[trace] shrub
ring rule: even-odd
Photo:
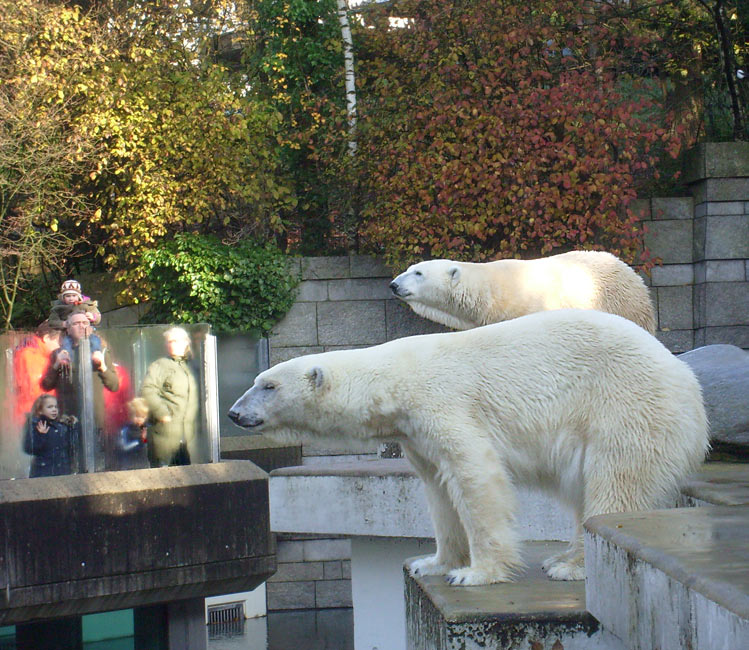
[[[459,3],[452,0],[402,1],[393,11],[406,20],[402,29],[388,28],[390,6],[366,14],[376,28],[367,30],[371,54],[360,57],[359,80],[362,86],[357,154],[365,198],[362,235],[372,250],[383,250],[389,263],[399,267],[420,258],[447,257],[478,261],[507,257],[535,257],[577,248],[610,250],[631,262],[639,262],[643,231],[628,206],[643,185],[658,175],[657,167],[663,155],[677,155],[681,144],[656,100],[648,66],[631,63],[645,59],[647,40],[629,34],[626,23],[608,22],[611,12],[607,5],[559,0],[530,4],[513,0],[491,0],[480,3]]]
[[[144,253],[143,264],[152,287],[152,306],[143,319],[146,323],[185,323],[208,322],[219,332],[259,330],[263,334],[267,334],[276,322],[282,318],[293,304],[298,280],[289,271],[286,257],[273,245],[261,245],[247,239],[232,246],[221,242],[216,236],[182,233],[160,248]]]

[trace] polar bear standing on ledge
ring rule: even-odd
[[[532,260],[508,259],[485,263],[468,263],[445,260],[430,260],[413,265],[391,282],[390,287],[394,295],[408,303],[418,315],[452,328],[462,330],[507,320],[535,312],[569,308],[593,309],[619,315],[636,323],[653,335],[655,331],[655,314],[648,290],[640,276],[630,267],[609,252],[574,251],[549,257]]]
[[[679,482],[701,463],[708,445],[707,425],[699,385],[690,369],[643,329],[620,317],[591,310],[561,310],[544,312],[462,332],[407,337],[369,348],[308,355],[281,363],[257,376],[252,388],[234,403],[228,415],[239,425],[282,441],[330,438],[334,443],[359,438],[398,440],[426,488],[437,544],[437,554],[413,564],[412,571],[422,574],[446,574],[452,584],[477,585],[511,580],[521,561],[513,525],[515,483],[540,487],[558,496],[576,514],[577,534],[566,553],[550,559],[543,568],[555,579],[583,579],[582,521],[595,514],[656,508],[675,495]]]

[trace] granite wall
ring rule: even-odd
[[[658,313],[658,337],[674,352],[682,352],[711,343],[726,343],[749,349],[749,143],[711,143],[701,145],[692,151],[685,168],[685,176],[692,196],[675,198],[656,198],[638,201],[636,208],[648,230],[644,240],[653,255],[662,259],[663,264],[654,268],[649,282]]]

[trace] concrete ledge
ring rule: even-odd
[[[278,468],[302,464],[302,445],[289,445],[276,442],[260,435],[248,435],[246,436],[223,436],[220,440],[220,454],[222,460],[249,460],[266,472],[270,472]]]
[[[597,650],[622,648],[618,641],[600,628],[598,621],[585,610],[585,582],[550,581],[539,568],[543,559],[565,549],[564,543],[534,542],[523,547],[528,569],[516,582],[478,587],[454,587],[447,584],[442,576],[412,578],[405,569],[406,599],[407,643],[408,650],[454,650],[465,648],[487,649],[522,648],[549,650],[560,648],[567,650]]]
[[[5,543],[0,559],[0,625],[134,607],[254,589],[276,570],[275,545],[269,529],[267,475],[249,462],[230,462],[190,466],[4,481],[0,498],[0,537]]]
[[[687,499],[685,505],[723,505],[728,506],[749,504],[749,464],[722,462],[706,463],[684,486],[681,491],[683,496]]]
[[[316,465],[284,468],[273,471],[270,478],[271,529],[276,532],[397,537],[434,537],[422,485],[406,460],[400,459],[345,463],[328,463]]]
[[[272,472],[270,481],[271,527],[274,532],[286,532],[359,536],[420,538],[434,537],[423,486],[406,459],[383,460],[367,460],[349,463],[334,463],[278,469]],[[573,532],[572,519],[551,496],[520,489],[518,493],[517,528],[522,539],[570,540]]]
[[[749,546],[749,506],[695,508],[598,516],[586,521],[585,549],[587,570],[587,608],[598,620],[632,649],[659,648],[728,649],[749,647],[749,556],[746,551]]]

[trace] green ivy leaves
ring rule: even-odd
[[[286,257],[272,244],[261,245],[249,240],[242,241],[235,245],[227,245],[214,236],[184,233],[158,248],[146,252],[143,256],[143,264],[152,287],[152,305],[143,322],[155,323],[178,322],[184,323],[209,322],[217,332],[227,332],[256,330],[265,335],[284,316],[293,303],[299,279],[289,272]]]

